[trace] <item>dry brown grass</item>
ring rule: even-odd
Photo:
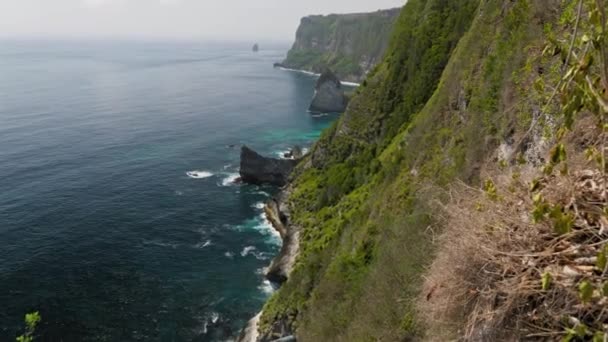
[[[599,269],[596,264],[599,252],[608,242],[606,175],[589,163],[582,161],[582,153],[574,153],[569,160],[570,174],[563,175],[555,173],[540,179],[542,189],[538,191],[550,205],[561,205],[565,214],[571,214],[574,220],[571,232],[563,235],[556,234],[553,221],[549,218],[535,224],[531,214],[536,206],[528,184],[538,170],[531,169],[525,174],[509,171],[489,171],[498,190],[496,195],[460,183],[453,186],[449,192],[451,200],[445,205],[439,204],[439,210],[442,214],[445,231],[437,241],[438,253],[426,276],[422,293],[417,302],[418,314],[426,328],[428,340],[497,341],[524,340],[559,340],[567,335],[567,329],[585,326],[588,333],[579,339],[591,339],[595,332],[608,332],[608,293],[602,293],[602,288],[607,282],[607,269]],[[589,303],[581,301],[579,286],[586,280],[595,290]],[[582,135],[574,135],[568,147],[570,151],[582,151],[577,141]],[[544,274],[550,274],[550,285],[543,290],[542,281]]]

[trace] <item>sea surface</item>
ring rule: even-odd
[[[258,54],[251,52],[251,45],[188,42],[0,41],[0,341],[12,341],[23,329],[23,315],[38,310],[42,317],[36,341],[224,341],[236,336],[246,321],[258,311],[274,289],[261,274],[280,247],[280,240],[263,215],[262,205],[277,189],[233,184],[238,174],[239,148],[244,143],[264,154],[278,156],[295,144],[308,147],[336,117],[312,117],[306,110],[313,93],[314,76],[274,69],[271,64],[282,59],[288,45],[264,46]]]

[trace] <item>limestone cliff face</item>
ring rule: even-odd
[[[333,70],[342,81],[360,82],[371,69],[381,61],[388,44],[392,29],[401,9],[397,8],[367,13],[345,14],[341,15],[335,14],[326,16],[316,15],[306,17],[302,19],[296,34],[296,39],[286,59],[280,64],[285,67],[321,73],[327,68]]]

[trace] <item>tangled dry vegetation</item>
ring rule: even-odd
[[[551,92],[546,109],[559,97],[560,113],[541,113],[557,119],[559,123],[553,128],[555,143],[542,170],[531,165],[502,165],[509,170],[486,170],[486,182],[481,190],[457,183],[449,192],[451,200],[445,205],[440,204],[445,231],[438,241],[438,255],[427,273],[422,294],[418,300],[419,315],[427,326],[427,337],[432,340],[501,341],[519,340],[608,341],[608,208],[607,149],[608,123],[608,15],[603,0],[574,0],[567,3],[572,10],[563,17],[568,29],[551,39],[544,52],[554,56],[565,51],[561,69],[565,73]],[[540,91],[546,88],[538,81]],[[534,123],[527,134],[536,128]]]
[[[594,163],[584,161],[583,152],[568,159],[569,172],[556,172],[534,179],[534,169],[519,170],[517,166],[509,172],[490,172],[495,176],[486,182],[482,190],[461,183],[451,187],[449,204],[440,206],[446,231],[438,240],[439,252],[427,275],[418,306],[420,316],[427,325],[428,339],[435,340],[494,341],[501,340],[583,340],[606,341],[608,329],[608,243],[607,176]],[[601,132],[591,144],[601,144],[603,137]],[[581,137],[580,132],[570,135]]]

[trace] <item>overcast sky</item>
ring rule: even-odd
[[[160,38],[253,40],[266,41],[270,40],[285,41],[292,40],[301,17],[311,14],[343,13],[367,11],[402,6],[406,0],[150,0],[0,0],[0,36],[27,36],[125,38]]]

